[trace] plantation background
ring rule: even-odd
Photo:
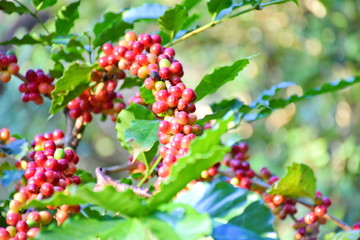
[[[283,95],[290,95],[327,82],[357,74],[360,68],[360,30],[360,6],[356,0],[346,1],[329,0],[323,1],[305,0],[299,2],[299,7],[292,3],[269,7],[262,11],[252,12],[219,25],[174,46],[178,59],[184,64],[185,74],[183,80],[190,87],[195,87],[204,74],[211,72],[214,67],[229,64],[238,59],[253,55],[249,64],[236,80],[227,84],[215,94],[200,101],[198,107],[198,115],[202,116],[210,111],[206,104],[225,98],[238,97],[247,104],[260,92],[281,81],[292,81],[304,87],[290,87]],[[250,143],[251,163],[256,170],[265,165],[281,176],[286,166],[293,162],[304,162],[313,168],[318,179],[317,188],[330,196],[334,203],[330,210],[336,216],[347,222],[353,222],[360,217],[360,205],[353,199],[360,199],[360,149],[359,145],[360,95],[360,86],[356,85],[340,93],[329,94],[275,111],[271,116],[254,124],[242,124],[233,134],[239,134]],[[19,82],[14,78],[8,85],[0,84],[0,128],[7,127],[14,133],[18,133],[31,140],[35,134],[59,128],[64,128],[64,120],[62,114],[58,114],[48,120],[49,100],[43,106],[36,106],[32,103],[23,104],[20,99],[20,94],[16,89]],[[96,166],[105,166],[127,162],[127,154],[121,148],[115,137],[114,124],[110,122],[93,121],[85,133],[85,139],[81,142],[78,153],[81,157],[80,168],[93,171]],[[124,8],[140,6],[145,3],[158,3],[171,6],[180,1],[133,1],[89,0],[82,2],[79,9],[80,19],[75,22],[75,31],[80,33],[86,30],[91,31],[93,25],[102,19],[102,14],[108,11],[119,11]],[[41,68],[47,71],[53,64],[49,57],[50,49],[23,46],[15,48],[20,64],[20,68]],[[4,41],[14,36],[22,36],[26,31],[23,24],[32,20],[30,16],[6,15],[0,12],[0,40]],[[135,23],[135,31],[152,33],[158,30],[155,20]],[[196,9],[201,21],[206,24],[209,19],[205,5],[207,1],[202,1]],[[289,239],[293,232],[289,227],[290,221],[280,222],[285,227],[279,228],[281,239]],[[67,5],[70,1],[59,1],[56,5],[48,9],[43,19],[53,19],[56,10],[62,5]],[[320,229],[324,232],[330,232],[335,226],[330,223]],[[137,90],[124,92],[126,100]],[[34,26],[38,31],[42,31],[38,26]]]

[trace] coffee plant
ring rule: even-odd
[[[35,0],[28,2],[1,0],[0,10],[6,14],[28,15],[37,20],[41,28],[1,43],[6,46],[27,45],[40,45],[51,50],[52,69],[48,72],[40,69],[25,69],[17,58],[18,51],[0,52],[0,74],[2,83],[18,82],[18,98],[25,103],[41,105],[44,101],[51,101],[50,115],[64,114],[67,128],[36,135],[30,142],[9,131],[4,125],[0,132],[0,155],[6,160],[1,166],[1,182],[3,186],[15,183],[11,196],[0,204],[0,240],[53,239],[278,239],[274,219],[293,219],[294,239],[309,240],[318,239],[320,227],[330,221],[338,226],[338,232],[326,234],[325,240],[360,239],[360,223],[346,223],[332,215],[332,200],[316,189],[316,178],[312,169],[301,162],[290,165],[282,177],[270,172],[271,164],[259,169],[253,167],[251,146],[238,137],[224,138],[242,123],[266,118],[275,110],[319,95],[338,91],[360,82],[360,77],[354,76],[307,90],[303,94],[282,98],[277,96],[278,92],[296,84],[292,82],[281,82],[260,94],[256,101],[246,104],[238,99],[216,99],[210,106],[213,112],[198,120],[197,113],[198,101],[215,92],[226,83],[232,81],[248,65],[251,58],[239,59],[228,65],[215,68],[213,72],[204,76],[194,90],[181,81],[187,72],[181,60],[176,57],[176,45],[226,21],[253,11],[265,11],[268,6],[279,4],[295,4],[297,0],[253,0],[241,1],[231,0],[185,1],[174,6],[148,4],[115,12],[104,13],[103,20],[94,25],[93,29],[79,33],[73,32],[74,22],[79,19],[80,0],[62,7],[51,24],[42,22],[40,14],[56,4],[57,0]],[[122,147],[131,154],[125,165],[96,168],[94,174],[76,168],[77,162],[82,161],[76,150],[96,114],[103,120],[110,119],[116,123],[115,131]],[[195,10],[206,4],[210,20],[205,24],[199,24]],[[134,30],[135,22],[157,22],[157,27],[142,33]],[[123,91],[130,88],[139,90],[125,102]],[[118,180],[110,176],[116,172],[127,173],[128,177]]]

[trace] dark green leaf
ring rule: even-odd
[[[202,1],[200,0],[182,0],[184,1],[180,4],[183,6],[187,9],[188,12],[190,10],[200,2]]]
[[[131,77],[126,77],[124,80],[123,84],[122,84],[120,89],[124,89],[131,88],[136,86],[141,87],[144,81],[144,80],[139,78],[136,76],[129,76]]]
[[[221,161],[224,156],[229,150],[229,148],[221,145],[220,142],[221,135],[228,130],[227,124],[233,120],[232,114],[230,114],[224,117],[224,120],[219,120],[217,124],[212,129],[206,130],[202,136],[195,138],[191,144],[188,155],[179,159],[172,167],[171,171],[168,177],[161,183],[160,188],[162,190],[150,198],[150,205],[154,207],[169,201],[192,180],[199,178],[202,171],[207,169],[214,165],[217,162]]]
[[[133,154],[133,151],[126,138],[125,134],[127,129],[131,127],[131,122],[135,120],[155,120],[154,114],[149,110],[145,107],[134,103],[131,103],[129,107],[120,112],[117,119],[116,127],[117,135],[118,139],[123,147],[131,153]],[[140,153],[137,159],[147,165],[152,159],[155,155],[154,151],[156,150],[158,145],[155,145],[151,150],[145,153]]]
[[[271,99],[267,102],[260,103],[255,102],[250,105],[257,106],[254,108],[255,112],[251,112],[245,115],[245,120],[252,121],[260,119],[270,115],[273,110],[287,106],[288,104],[295,103],[305,100],[309,99],[316,96],[327,93],[341,90],[352,85],[360,82],[360,75],[355,77],[351,77],[345,80],[344,79],[337,81],[324,84],[320,87],[311,89],[306,91],[303,95],[299,96],[297,95],[293,95],[288,98],[284,99]]]
[[[207,2],[207,5],[209,13],[211,14],[213,19],[216,19],[217,15],[224,9],[229,8],[231,6],[232,2],[231,0],[211,0]]]
[[[125,31],[129,29],[133,28],[133,24],[128,23],[123,21],[122,16],[123,13],[118,13],[108,12],[104,15],[104,19],[102,22],[98,23],[95,25],[93,30],[95,35],[95,40],[94,38],[93,45],[96,47],[105,43],[109,41],[118,41],[120,36],[124,35]]]
[[[1,184],[5,187],[7,187],[11,182],[19,180],[22,178],[24,172],[25,171],[16,169],[14,170],[4,170],[1,179]]]
[[[152,19],[158,19],[168,8],[169,7],[159,4],[151,3],[146,3],[141,6],[135,8],[131,8],[123,12],[123,17],[122,15],[123,20],[129,23],[133,23],[138,21]]]
[[[130,128],[125,130],[125,139],[131,147],[134,159],[136,159],[141,153],[149,151],[154,145],[158,140],[158,135],[157,137],[158,130],[159,120],[135,120],[130,123]]]
[[[56,33],[59,35],[67,35],[70,31],[74,25],[75,20],[79,18],[78,8],[80,4],[80,0],[76,2],[72,3],[68,6],[63,6],[58,12],[55,21]]]
[[[57,3],[57,0],[32,0],[34,5],[35,6],[37,11],[47,8],[51,6],[52,6]]]
[[[264,236],[270,233],[274,234],[275,232],[273,226],[274,220],[274,216],[268,207],[264,205],[263,201],[257,201],[252,203],[248,206],[246,208],[242,214],[230,220],[229,224],[237,225],[253,232],[261,236]]]
[[[49,73],[52,78],[58,78],[62,77],[64,70],[64,66],[59,62],[55,62],[54,65],[53,69],[50,70]]]
[[[140,216],[148,214],[147,208],[144,204],[142,199],[138,196],[130,189],[128,189],[122,192],[118,192],[113,186],[107,186],[102,190],[97,192],[93,191],[94,184],[91,183],[84,185],[69,190],[72,192],[70,196],[62,192],[55,193],[51,198],[39,201],[40,200],[32,200],[28,205],[28,207],[46,208],[46,206],[60,206],[64,204],[72,205],[83,204],[93,204],[101,207],[107,210],[115,212],[120,212],[125,215],[132,216]]]
[[[0,152],[4,153],[11,156],[16,159],[19,160],[24,156],[25,156],[28,150],[28,144],[26,140],[27,139],[19,139],[21,140],[16,140],[6,145],[0,145]]]
[[[94,67],[86,65],[81,65],[77,63],[74,63],[65,71],[63,76],[56,82],[54,91],[51,93],[52,97],[52,104],[50,109],[50,113],[54,114],[66,106],[66,104],[81,94],[88,86],[90,82],[90,78],[89,75],[91,71]]]
[[[239,208],[243,206],[247,203],[247,191],[243,189],[237,188],[228,183],[224,182],[220,182],[216,183],[212,182],[213,183],[198,183],[189,191],[180,195],[175,201],[188,204],[194,207],[198,211],[202,213],[207,213],[213,218],[222,218],[229,214],[233,209]]]
[[[155,98],[152,92],[153,91],[146,88],[143,85],[140,89],[140,94],[143,99],[144,99],[145,103],[149,104],[153,104],[155,102]]]
[[[24,7],[15,5],[12,1],[1,0],[0,3],[0,11],[2,11],[8,14],[15,13],[22,14],[27,12],[27,11]]]
[[[197,95],[197,101],[201,100],[203,98],[208,95],[213,93],[226,83],[233,80],[244,67],[248,64],[249,64],[249,60],[247,59],[242,59],[235,61],[232,65],[228,66],[218,67],[214,69],[213,73],[205,75],[199,84],[196,88],[195,91]]]
[[[305,164],[294,163],[294,164],[288,167],[285,176],[283,177],[277,182],[273,185],[269,192],[271,194],[278,194],[293,198],[300,197],[306,197],[315,198],[316,183],[316,179],[313,170]]]
[[[31,45],[38,44],[42,44],[43,42],[43,41],[29,34],[27,34],[20,38],[15,37],[7,41],[1,42],[0,45],[24,45],[28,44]]]
[[[360,236],[360,230],[354,230],[350,231],[343,231],[336,234],[335,233],[327,234],[324,239],[325,240],[358,240]]]
[[[179,5],[177,5],[173,8],[167,10],[164,15],[163,15],[158,19],[158,23],[161,31],[165,34],[170,37],[171,41],[175,36],[177,32],[181,29],[188,15],[186,10],[183,6]]]

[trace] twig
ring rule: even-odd
[[[178,39],[172,42],[165,46],[167,47],[171,46],[183,41],[188,38],[198,34],[219,24],[220,23],[224,22],[241,15],[254,10],[260,10],[264,8],[265,7],[273,5],[287,2],[287,0],[273,0],[275,1],[270,1],[266,3],[261,3],[259,0],[259,3],[255,5],[250,8],[240,11],[218,20],[213,21],[194,30],[189,32]]]
[[[17,0],[14,1],[19,4],[22,7],[33,17],[37,20],[37,21],[48,34],[50,34],[49,30],[47,28],[37,15],[36,12],[32,12],[28,7],[19,1]]]
[[[69,110],[66,106],[63,111],[63,112],[65,116],[66,125],[64,143],[65,147],[69,147],[73,149],[75,151],[77,147],[83,136],[83,133],[85,129],[85,125],[83,121],[82,117],[80,117],[75,120],[70,117],[69,112]]]
[[[138,187],[139,187],[146,182],[146,180],[150,177],[152,173],[155,169],[162,159],[161,155],[160,157],[159,155],[157,159],[155,162],[152,166],[150,170],[149,171],[148,170],[146,174],[143,178],[138,185]]]
[[[151,195],[148,191],[148,189],[145,189],[134,186],[132,186],[122,183],[120,183],[114,180],[110,177],[104,174],[104,173],[100,167],[99,167],[95,169],[95,173],[97,178],[97,183],[94,188],[94,191],[101,191],[106,185],[110,185],[114,187],[117,191],[122,192],[126,191],[127,189],[131,189],[137,195],[143,197],[147,197],[145,198],[151,197]]]
[[[19,79],[25,83],[28,83],[28,81],[25,76],[18,72],[18,73],[12,75],[14,75]]]
[[[350,230],[352,230],[351,226],[347,225],[346,223],[339,219],[329,213],[328,213],[323,216],[323,217],[331,221],[332,221],[338,226],[343,229],[347,231]],[[266,190],[272,186],[263,181],[260,180],[262,179],[251,179],[251,184],[264,189],[265,190]],[[296,198],[294,200],[304,206],[312,210],[314,209],[314,205],[302,199]],[[223,176],[232,177],[236,176],[231,172],[227,172],[219,170],[218,173]]]
[[[105,173],[115,173],[123,171],[132,170],[136,169],[137,168],[137,164],[126,164],[122,165],[118,165],[105,168],[102,168],[102,171]]]

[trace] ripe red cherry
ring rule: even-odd
[[[314,212],[316,216],[321,217],[326,214],[327,210],[327,208],[323,205],[319,205],[321,206],[317,206],[314,208]]]
[[[29,228],[26,222],[27,221],[21,220],[17,222],[16,226],[16,230],[19,232],[27,232]]]
[[[12,213],[11,213],[6,216],[6,223],[11,226],[16,226],[17,222],[21,220],[22,217],[21,216],[19,213],[14,213],[16,212]]]
[[[168,104],[166,102],[162,101],[158,101],[156,102],[152,105],[152,109],[154,113],[159,114],[167,111],[168,109]]]
[[[0,240],[9,240],[10,238],[10,234],[6,229],[1,227],[0,230]]]
[[[312,212],[308,213],[306,216],[305,214],[304,221],[305,223],[309,225],[315,223],[317,221],[317,217],[314,212]]]
[[[48,183],[45,183],[41,186],[40,191],[45,197],[48,197],[53,195],[54,193],[54,186],[50,183],[46,182]]]
[[[189,102],[194,101],[196,99],[196,95],[193,89],[189,88],[187,88],[183,90],[182,94],[182,98]]]
[[[108,55],[112,54],[113,50],[113,48],[112,44],[108,43],[105,43],[104,45],[103,43],[102,50],[106,55]]]
[[[277,195],[277,194],[273,196],[273,200],[272,200],[275,205],[279,205],[283,203],[284,201],[284,196],[280,195]]]
[[[171,73],[169,69],[170,68],[164,67],[162,68],[160,68],[159,73],[160,77],[163,79],[170,79],[171,75]]]

